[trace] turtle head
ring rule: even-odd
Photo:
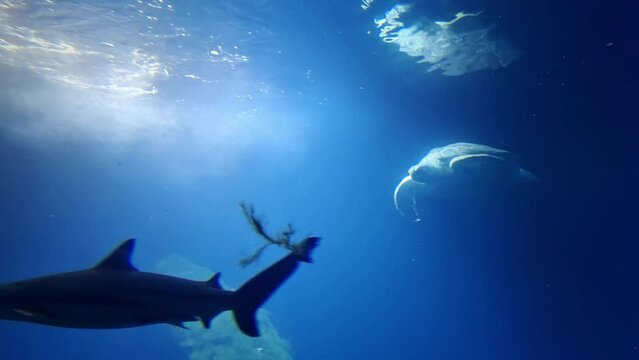
[[[409,174],[412,180],[422,183],[426,183],[430,178],[431,180],[434,173],[433,168],[426,166],[418,164],[413,166],[409,168]]]

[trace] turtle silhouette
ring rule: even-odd
[[[455,143],[432,149],[418,164],[410,167],[408,176],[401,180],[394,193],[395,206],[403,215],[416,221],[420,221],[423,203],[429,199],[441,199],[479,197],[489,197],[513,190],[523,184],[537,182],[538,178],[530,172],[520,167],[517,156],[510,152],[485,145],[469,143]]]

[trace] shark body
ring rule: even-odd
[[[196,281],[154,273],[138,271],[129,261],[135,245],[135,239],[126,240],[93,268],[79,271],[58,274],[20,281],[0,286],[0,319],[28,322],[60,327],[91,329],[104,329],[125,328],[164,323],[182,327],[184,322],[199,321],[208,329],[214,317],[227,310],[232,311],[238,327],[248,336],[259,336],[254,313],[296,269],[300,262],[311,262],[310,253],[320,240],[312,236],[303,241],[298,248],[248,281],[236,291],[223,290],[219,282],[220,274],[216,273],[207,281]]]

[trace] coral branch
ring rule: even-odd
[[[240,260],[240,266],[244,268],[245,267],[258,260],[261,255],[266,248],[271,245],[272,245],[272,243],[268,243],[263,245],[255,252],[255,253],[248,257],[244,258]]]
[[[252,204],[247,204],[241,201],[240,206],[252,229],[268,242],[262,246],[250,256],[240,260],[240,264],[243,268],[258,260],[261,255],[268,246],[275,245],[286,248],[291,251],[299,251],[299,246],[302,242],[298,244],[293,243],[291,239],[295,232],[291,224],[288,224],[286,229],[281,232],[274,237],[267,234],[264,228],[263,221],[256,216],[254,208]]]

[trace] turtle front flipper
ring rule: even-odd
[[[421,220],[421,211],[418,205],[417,196],[426,191],[427,185],[413,180],[411,176],[407,176],[399,183],[394,192],[394,200],[396,209],[405,217],[417,222]]]
[[[489,180],[495,179],[496,180],[502,180],[517,174],[519,167],[504,158],[488,154],[471,154],[467,155],[462,155],[455,157],[450,161],[449,166],[455,174]]]

